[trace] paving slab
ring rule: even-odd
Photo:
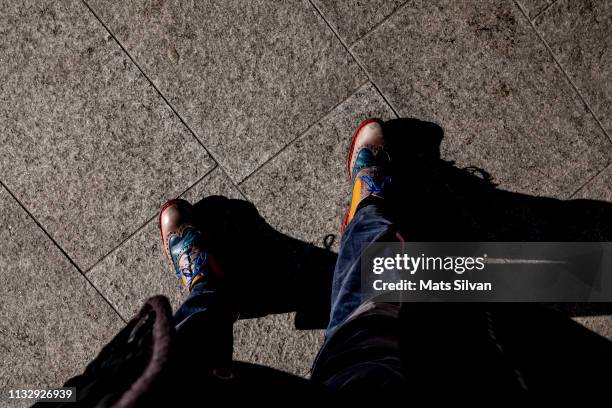
[[[442,147],[442,158],[456,160],[460,166],[479,166],[490,172],[502,188],[539,195],[567,197],[610,162],[611,152],[610,143],[561,72],[521,11],[514,2],[438,2],[414,1],[401,9],[351,48],[362,62],[373,80],[400,114],[438,123],[446,132]]]
[[[119,316],[86,280],[3,187],[0,187],[0,311],[0,347],[2,358],[0,369],[0,388],[49,387],[61,386],[67,379],[81,372],[89,362],[123,325]]]
[[[175,311],[188,294],[171,272],[162,252],[156,216],[145,227],[114,251],[87,273],[88,278],[113,305],[125,319],[130,319],[139,309],[146,298],[158,294],[162,294],[168,297]],[[263,364],[300,375],[307,375],[312,361],[321,341],[321,332],[297,331],[293,325],[294,313],[269,316],[259,319],[240,320],[235,325],[234,333],[235,341],[234,359]],[[238,200],[242,198],[229,179],[218,167],[209,175],[185,193],[182,197],[193,203],[211,195],[220,195]]]
[[[519,2],[526,12],[530,19],[532,20],[540,15],[554,0],[519,0]]]
[[[608,1],[574,0],[570,1],[559,0],[544,13],[536,22],[536,27],[551,48],[553,53],[603,125],[608,135],[612,135],[612,63],[612,3]]]
[[[0,167],[1,179],[82,270],[86,269],[142,225],[154,214],[164,197],[180,194],[215,166],[206,152],[81,1],[60,2],[45,1],[3,2],[0,6],[0,24],[3,40],[0,46]]]
[[[406,0],[376,0],[372,1],[350,0],[313,0],[313,4],[319,9],[327,21],[336,31],[346,44],[350,45],[366,34],[373,28],[380,23],[402,5],[406,3]]]
[[[239,182],[365,82],[365,76],[309,2],[296,0],[281,2],[256,1],[190,2],[151,2],[147,1],[113,2],[106,0],[90,0],[89,4],[121,42],[136,61],[235,181]]]
[[[342,217],[350,201],[350,189],[345,170],[346,157],[351,139],[360,122],[371,117],[378,117],[386,120],[394,117],[393,112],[371,84],[366,84],[353,95],[317,123],[305,134],[289,146],[280,154],[240,185],[248,198],[252,200],[266,221],[279,231],[295,238],[323,247],[324,238],[330,234],[337,235],[340,228]]]

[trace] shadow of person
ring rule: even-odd
[[[496,187],[486,170],[473,167],[459,168],[451,161],[440,159],[440,146],[443,136],[443,130],[435,124],[414,119],[399,119],[386,122],[384,126],[394,165],[394,191],[399,194],[396,198],[398,218],[404,227],[403,231],[410,239],[440,241],[446,240],[467,241],[557,241],[565,242],[582,241],[608,241],[612,236],[612,203],[592,200],[561,200],[506,191]]]
[[[592,200],[562,200],[510,192],[497,188],[486,170],[472,167],[458,168],[454,162],[441,159],[440,146],[445,132],[437,124],[406,118],[388,121],[383,124],[393,167],[393,197],[387,202],[392,203],[391,213],[408,241],[547,241],[609,241],[612,236],[612,203]],[[210,238],[209,246],[230,274],[241,305],[241,318],[258,317],[273,313],[296,312],[296,327],[302,329],[326,328],[329,316],[331,283],[337,254],[282,234],[267,224],[252,204],[246,201],[214,196],[206,198],[195,204],[199,221]],[[573,316],[612,314],[612,304],[580,304],[553,304],[556,309]]]
[[[394,203],[393,214],[407,240],[412,241],[442,241],[527,242],[531,241],[550,242],[610,241],[612,237],[612,204],[602,201],[578,199],[566,200],[535,196],[507,191],[497,188],[489,174],[483,169],[473,167],[459,168],[451,161],[442,160],[440,156],[440,145],[444,135],[442,128],[435,124],[414,119],[406,118],[385,122],[384,129],[393,163]],[[580,316],[612,313],[612,305],[608,303],[557,303],[550,306],[571,316]]]

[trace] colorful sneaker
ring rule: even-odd
[[[386,149],[381,119],[368,119],[360,124],[353,138],[347,160],[347,174],[350,181],[353,185],[351,203],[344,217],[340,233],[342,234],[353,218],[360,203],[366,198],[372,196],[383,199],[391,183],[390,168],[390,157]]]
[[[164,204],[160,211],[159,218],[159,227],[164,253],[173,270],[187,288],[191,290],[197,281],[203,278],[205,274],[211,273],[218,277],[222,276],[221,270],[208,253],[203,244],[202,234],[197,228],[194,223],[193,209],[191,204],[185,200],[175,199]]]

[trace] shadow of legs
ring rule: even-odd
[[[296,312],[296,326],[301,329],[322,328],[326,327],[329,316],[331,284],[337,254],[330,251],[290,237],[275,230],[262,218],[252,204],[243,200],[235,200],[214,196],[206,198],[195,204],[198,221],[208,237],[210,248],[227,271],[239,299],[241,318],[253,318],[275,313]]]

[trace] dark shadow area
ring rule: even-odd
[[[394,213],[408,241],[488,241],[495,242],[530,241],[553,242],[588,242],[609,241],[612,236],[612,204],[602,201],[578,199],[574,200],[562,200],[511,192],[497,188],[487,170],[473,167],[459,168],[452,162],[440,159],[440,147],[444,134],[442,128],[435,124],[414,119],[400,119],[385,122],[385,134],[388,138],[394,166],[394,190],[399,195],[392,200],[396,205]],[[571,316],[599,315],[612,313],[612,303],[565,303],[548,305]]]
[[[560,200],[505,191],[497,188],[486,170],[475,168],[458,168],[453,162],[440,159],[440,145],[444,135],[442,128],[435,124],[414,119],[400,119],[385,122],[385,131],[394,165],[394,193],[392,211],[406,238],[412,241],[609,241],[612,236],[612,203],[592,200]],[[202,227],[211,237],[211,248],[234,278],[234,284],[241,302],[241,317],[246,318],[296,310],[296,328],[325,328],[328,319],[330,286],[336,254],[277,232],[262,219],[253,205],[245,201],[214,197],[209,197],[196,204]],[[570,316],[612,314],[612,304],[572,304],[550,305]]]
[[[277,231],[264,221],[252,203],[242,200],[229,199],[217,196],[206,198],[195,204],[196,211],[202,230],[209,232],[211,250],[228,273],[240,304],[240,318],[259,317],[275,313],[283,313],[296,311],[296,327],[303,329],[324,328],[329,317],[331,282],[337,254],[331,251],[290,237]]]

